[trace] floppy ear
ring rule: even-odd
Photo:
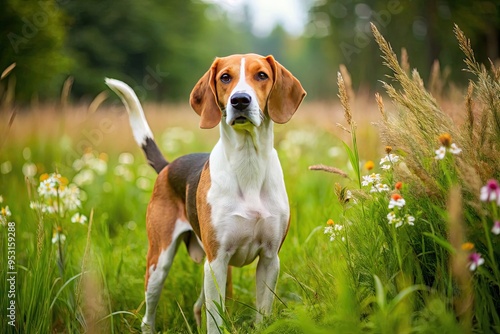
[[[217,95],[215,85],[215,77],[217,69],[218,59],[216,58],[210,68],[197,83],[190,94],[190,102],[191,106],[197,114],[201,116],[200,123],[200,128],[209,129],[214,127],[219,124],[222,115],[217,103]]]
[[[282,124],[288,122],[299,106],[306,94],[299,81],[285,68],[275,60],[273,56],[269,55],[266,59],[272,67],[274,75],[274,82],[267,103],[267,109],[270,117],[274,122]]]

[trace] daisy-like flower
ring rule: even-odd
[[[43,197],[57,196],[56,184],[55,183],[52,179],[44,179],[40,184],[37,190],[38,190],[39,195]]]
[[[380,160],[380,165],[386,164],[384,163],[389,163],[393,164],[399,162],[399,156],[394,154],[388,154]]]
[[[62,199],[65,206],[67,210],[73,211],[81,207],[81,202],[79,198],[80,196],[80,190],[76,185],[72,184],[70,186],[66,187],[60,196]]]
[[[496,202],[500,207],[500,186],[498,182],[494,179],[490,179],[485,186],[482,187],[480,191],[480,200],[484,202]]]
[[[415,221],[415,217],[412,216],[407,214],[406,216],[405,214],[406,223],[409,225],[413,226]]]
[[[391,165],[389,164],[385,164],[381,166],[382,169],[386,171],[390,170],[391,169]]]
[[[391,196],[391,197],[388,208],[392,210],[395,206],[396,207],[402,208],[406,203],[403,197],[400,195],[396,193]]]
[[[470,271],[474,271],[485,262],[480,253],[474,252],[475,253],[471,253],[468,258],[469,260],[469,269]]]
[[[437,150],[435,152],[436,154],[435,159],[440,160],[442,160],[445,156],[446,152],[446,148],[443,146],[442,146]]]
[[[66,237],[59,229],[55,231],[54,231],[52,239],[52,243],[55,244],[61,242],[59,243],[64,243],[66,239]]]
[[[79,223],[83,225],[84,224],[87,222],[87,217],[84,215],[79,213],[75,213],[71,218],[71,222],[74,223]]]
[[[329,235],[330,239],[331,243],[332,242],[340,235],[342,230],[343,230],[343,226],[339,224],[337,224],[331,219],[327,220],[327,225],[329,225],[324,228],[324,234],[325,234]],[[345,242],[345,239],[342,235],[341,240]]]
[[[3,226],[7,225],[9,217],[12,215],[10,210],[8,206],[7,206],[0,208],[0,225],[4,225]]]
[[[495,221],[491,230],[492,233],[496,235],[499,235],[500,233],[500,221]]]
[[[388,223],[390,224],[394,224],[396,228],[397,228],[403,225],[403,220],[399,217],[398,217],[394,211],[392,211],[387,215]]]
[[[462,149],[458,148],[455,143],[452,143],[449,148],[448,150],[453,154],[457,155],[458,154],[462,152]]]
[[[62,176],[58,173],[53,173],[49,175],[47,174],[42,174],[40,177],[40,184],[38,188],[38,192],[40,196],[45,197],[54,197],[61,196],[61,194],[65,189],[68,183],[68,179]]]
[[[456,155],[462,152],[462,149],[458,148],[455,143],[452,143],[452,139],[450,134],[446,133],[442,134],[438,137],[440,144],[441,142],[441,147],[437,150],[435,151],[436,155],[434,159],[441,160],[445,157],[447,151],[448,152],[449,152]]]
[[[378,183],[374,185],[373,185],[370,191],[370,193],[379,192],[386,192],[390,190],[389,186],[386,184]]]
[[[68,179],[57,173],[53,173],[51,174],[42,174],[40,177],[40,183],[38,189],[39,201],[30,203],[30,207],[34,210],[36,210],[42,213],[53,214],[58,214],[62,217],[69,211],[74,211],[81,207],[80,190],[75,184],[67,184],[69,183]]]
[[[367,186],[374,183],[379,183],[381,182],[381,178],[380,174],[372,173],[372,174],[364,176],[362,176],[363,180],[362,182],[362,186]]]

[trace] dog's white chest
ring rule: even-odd
[[[215,223],[217,227],[218,235],[221,246],[220,250],[230,257],[229,264],[238,267],[246,265],[254,261],[259,256],[266,256],[271,254],[275,254],[285,234],[287,221],[286,212],[273,212],[260,200],[256,199],[251,202],[248,201],[235,203],[233,210],[229,210],[224,218]]]
[[[213,173],[212,184],[208,194],[208,201],[211,206],[211,222],[216,232],[219,245],[218,254],[229,257],[229,264],[235,266],[243,266],[253,262],[257,256],[271,256],[276,254],[285,236],[288,224],[289,214],[288,200],[283,179],[283,175],[277,155],[274,151],[270,156],[267,168],[263,168],[261,174],[249,179],[246,183],[239,181],[229,169],[224,170],[225,165],[216,159],[221,155],[211,155],[210,168],[217,169],[217,173]]]

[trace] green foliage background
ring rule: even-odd
[[[407,1],[347,0],[303,1],[305,8],[309,8],[308,22],[301,37],[291,37],[278,25],[268,37],[256,37],[251,33],[253,18],[258,14],[245,7],[232,18],[215,4],[198,0],[186,1],[171,1],[149,0],[139,2],[128,0],[118,2],[109,0],[97,1],[40,0],[36,1],[6,0],[0,14],[0,69],[5,69],[15,61],[17,65],[11,77],[24,84],[16,86],[16,100],[25,102],[38,97],[46,99],[58,98],[64,79],[74,77],[72,96],[76,98],[86,97],[90,99],[104,89],[103,76],[116,77],[129,82],[143,99],[185,101],[191,88],[215,57],[235,53],[253,52],[273,55],[300,78],[309,94],[309,98],[329,98],[331,93],[327,87],[334,85],[339,64],[345,64],[351,73],[355,87],[380,88],[378,80],[388,72],[377,65],[376,48],[369,31],[369,22],[374,22],[397,50],[405,46],[411,56],[410,63],[419,69],[426,81],[432,64],[436,59],[453,70],[450,74],[453,80],[463,84],[468,78],[461,70],[461,55],[453,37],[453,23],[458,24],[470,38],[479,60],[487,64],[487,58],[498,59],[500,27],[500,1],[457,0]]]

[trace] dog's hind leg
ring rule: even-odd
[[[146,288],[145,295],[146,311],[142,321],[141,328],[143,333],[155,333],[155,324],[156,310],[164,283],[167,277],[175,255],[176,247],[175,241],[169,247],[161,252],[157,260],[157,264],[150,264],[150,257],[148,254],[148,264],[146,276]]]
[[[178,219],[175,223],[175,227],[172,236],[172,241],[166,248],[162,249],[159,255],[154,256],[154,248],[151,248],[151,243],[148,252],[148,260],[146,278],[146,290],[145,294],[146,310],[141,326],[143,333],[154,333],[155,329],[154,328],[156,312],[157,307],[164,283],[168,275],[183,234],[190,230],[190,225],[186,222]]]
[[[141,326],[143,333],[153,333],[155,330],[155,322],[156,310],[164,283],[167,277],[180,242],[184,239],[186,233],[193,231],[184,214],[185,211],[182,202],[177,198],[172,190],[169,186],[165,186],[167,182],[168,167],[160,173],[154,188],[152,198],[148,206],[147,217],[147,225],[149,244],[147,259],[147,265],[145,279],[145,293],[146,311]]]

